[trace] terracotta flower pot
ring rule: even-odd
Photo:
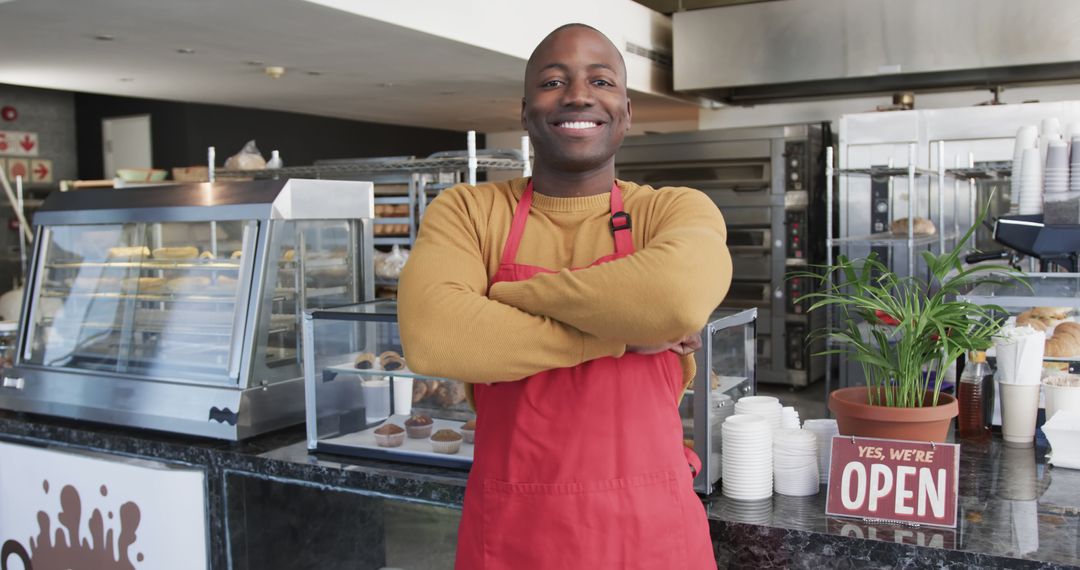
[[[918,408],[898,408],[868,404],[868,388],[864,386],[838,389],[830,393],[829,408],[837,419],[839,434],[846,435],[916,441],[945,442],[952,419],[958,415],[958,405],[954,397],[943,393],[939,395],[938,405]],[[928,391],[927,398],[933,397]]]

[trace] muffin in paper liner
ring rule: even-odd
[[[462,434],[449,429],[442,429],[435,433],[430,439],[434,452],[445,454],[456,454],[460,449],[463,439]]]

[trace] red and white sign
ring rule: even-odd
[[[955,528],[957,523],[959,445],[837,436],[832,439],[832,457],[826,509],[827,514],[877,520]]]
[[[30,178],[30,183],[51,183],[53,180],[53,171],[52,160],[42,159],[32,159],[29,164]]]
[[[13,185],[17,177],[21,176],[25,184],[30,182],[30,162],[28,159],[16,158],[7,158],[6,173],[9,180]]]
[[[39,145],[38,134],[33,132],[9,131],[0,131],[0,154],[11,156],[38,156],[39,152]]]

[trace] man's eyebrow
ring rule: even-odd
[[[542,72],[551,69],[558,69],[562,71],[566,71],[570,68],[565,64],[556,62],[548,64],[539,69],[538,72]],[[616,73],[617,71],[614,66],[604,63],[594,63],[587,66],[590,69],[606,69]]]

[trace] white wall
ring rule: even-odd
[[[713,110],[702,110],[699,114],[699,129],[746,127],[827,121],[832,121],[836,129],[840,115],[875,111],[877,107],[891,105],[891,95],[885,95],[762,105],[750,107],[724,107]],[[1037,100],[1043,102],[1080,100],[1080,83],[1070,84],[1011,88],[1004,91],[1001,98],[1003,103],[1018,103]],[[916,93],[915,109],[934,109],[972,106],[989,100],[993,97],[988,90],[933,93]]]

